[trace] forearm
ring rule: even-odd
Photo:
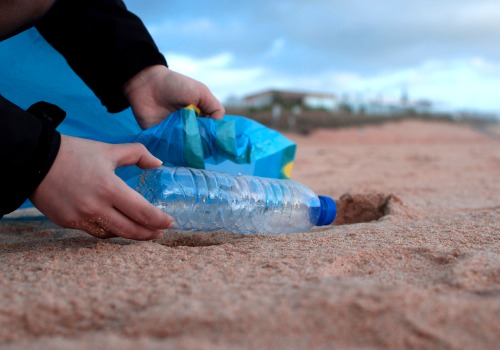
[[[128,11],[121,0],[59,0],[37,25],[36,27],[45,39],[66,58],[69,64],[86,84],[93,90],[110,112],[118,112],[128,107],[129,103],[123,94],[123,86],[131,78],[146,67],[159,64],[166,65],[165,59],[159,51],[144,25],[138,17]]]

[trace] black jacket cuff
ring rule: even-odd
[[[0,96],[0,160],[3,168],[0,174],[0,217],[18,208],[36,189],[48,173],[59,151],[61,136],[55,129],[56,124],[55,120],[61,121],[65,114],[62,110],[53,105],[42,103],[35,104],[36,108],[29,108],[34,114],[23,110]],[[49,107],[43,108],[44,104]]]

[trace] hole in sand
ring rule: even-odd
[[[339,198],[336,202],[337,206],[337,217],[334,223],[336,225],[343,225],[375,221],[382,218],[386,219],[415,219],[419,218],[418,212],[414,209],[406,205],[396,196],[392,194],[387,195],[383,193],[374,193],[356,194],[346,193]]]
[[[201,234],[198,232],[194,232],[172,231],[165,234],[164,233],[164,237],[159,240],[159,243],[165,246],[172,247],[178,247],[182,246],[191,247],[205,247],[210,246],[221,245],[228,242],[228,238],[226,235],[217,233],[207,233]]]

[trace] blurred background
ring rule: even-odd
[[[437,115],[455,118],[500,119],[500,45],[497,38],[500,33],[500,2],[496,0],[384,0],[380,1],[360,0],[341,1],[323,0],[229,1],[125,0],[127,7],[144,21],[172,69],[205,83],[227,107],[228,111],[258,114],[262,111],[277,118],[284,113],[299,116],[308,111],[320,111],[328,118],[327,113],[381,117],[404,115]]]

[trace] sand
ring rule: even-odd
[[[294,235],[244,236],[226,232],[198,233],[169,232],[159,241],[138,242],[121,239],[98,240],[80,231],[63,229],[40,217],[0,220],[0,346],[6,349],[90,349],[387,349],[499,349],[500,339],[500,129],[476,130],[464,125],[435,122],[407,121],[380,126],[337,130],[318,130],[307,136],[287,135],[299,144],[293,176],[320,194],[334,196],[340,205],[337,224]]]

